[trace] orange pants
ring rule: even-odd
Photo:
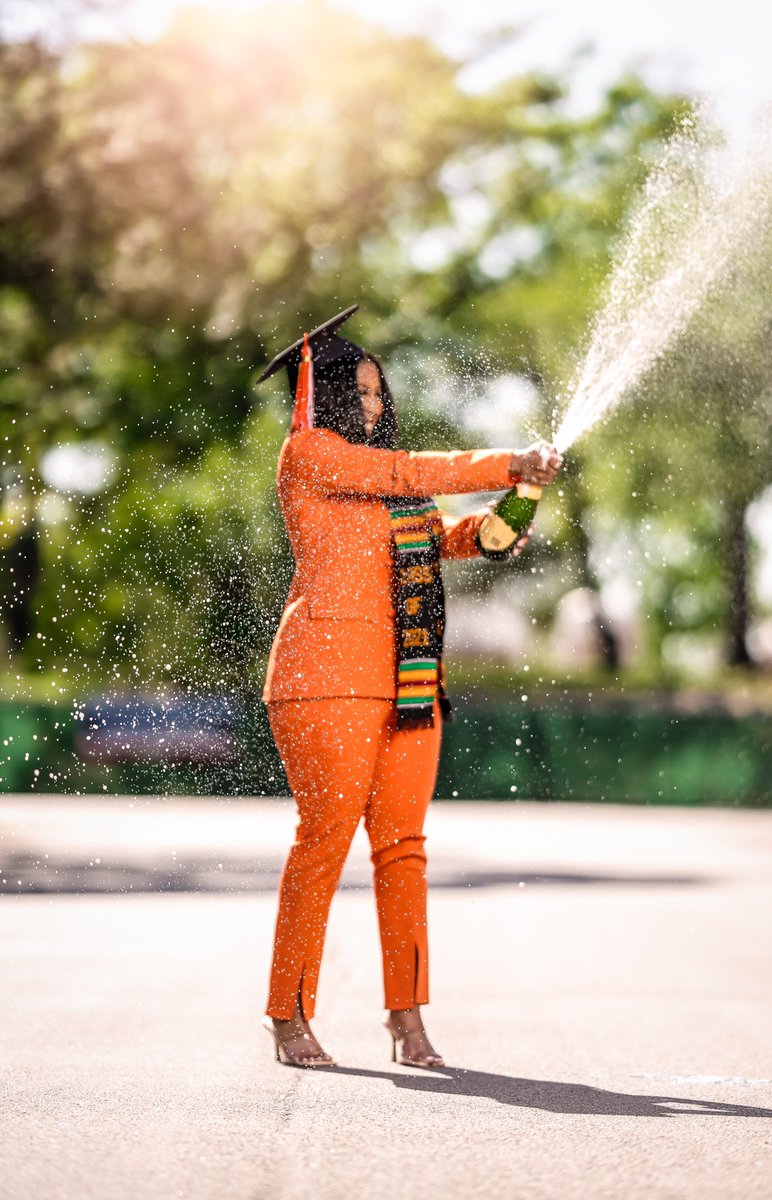
[[[441,720],[436,710],[434,727],[396,731],[393,702],[379,699],[332,698],[326,699],[273,702],[268,705],[270,725],[299,811],[296,838],[282,873],[267,1013],[278,1020],[291,1018],[298,998],[307,1019],[314,1014],[318,978],[329,909],[355,830],[363,815],[370,842],[383,962],[385,1006],[393,1011],[428,1002],[428,964],[425,863],[423,823],[435,784],[441,737]]]

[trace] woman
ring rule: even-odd
[[[299,412],[309,397],[296,383],[301,366],[300,342],[273,360],[261,379],[286,366],[296,401],[293,430],[281,449],[277,491],[297,567],[270,657],[264,694],[272,729],[299,813],[297,833],[282,875],[265,1027],[275,1039],[277,1061],[314,1068],[333,1064],[310,1030],[329,906],[358,823],[363,816],[371,846],[389,1034],[393,1060],[423,1068],[443,1065],[424,1029],[420,1009],[428,1000],[424,818],[435,785],[444,700],[441,663],[444,609],[438,557],[467,558],[477,554],[476,535],[484,513],[457,519],[438,514],[430,495],[507,489],[520,479],[542,485],[552,482],[561,462],[555,450],[540,444],[524,451],[490,450],[444,453],[411,453],[396,450],[396,418],[391,394],[377,359],[335,333],[356,305],[310,335],[307,345],[313,346],[314,415]]]

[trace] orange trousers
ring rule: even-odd
[[[281,877],[267,1014],[280,1020],[292,1017],[298,998],[306,1019],[314,1015],[319,971],[330,905],[356,828],[362,816],[369,836],[381,943],[386,1008],[397,1010],[428,1002],[428,967],[424,819],[434,789],[441,738],[441,718],[436,710],[434,727],[397,731],[392,700],[329,697],[325,699],[272,702],[268,706],[270,724],[298,809],[297,832]]]

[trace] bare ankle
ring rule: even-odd
[[[407,1036],[424,1032],[420,1009],[417,1004],[409,1008],[393,1010],[389,1010],[389,1023],[394,1031],[401,1036]]]

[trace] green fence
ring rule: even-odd
[[[772,718],[762,713],[739,718],[718,710],[681,714],[666,704],[627,703],[623,708],[576,702],[566,707],[562,697],[545,696],[529,707],[508,697],[460,702],[455,721],[445,729],[437,795],[467,799],[525,799],[689,805],[772,806]],[[0,792],[20,792],[272,795],[286,793],[287,784],[270,735],[264,706],[255,699],[240,726],[241,754],[237,766],[84,763],[75,750],[76,721],[68,706],[0,703]]]
[[[542,706],[523,712],[522,706],[507,703],[470,705],[449,728],[442,754],[438,794],[472,798],[515,797],[533,799],[657,804],[766,806],[772,804],[772,718],[761,714],[740,719],[717,711],[686,715],[632,706],[617,710],[586,707],[565,711],[551,705],[548,696]]]

